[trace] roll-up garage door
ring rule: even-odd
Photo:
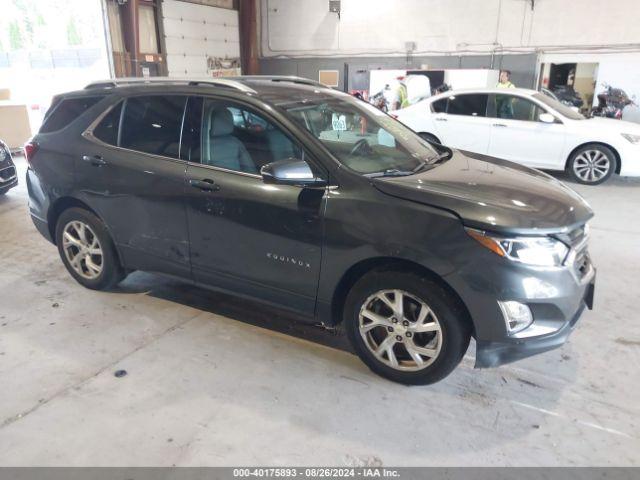
[[[162,4],[163,22],[167,59],[168,75],[174,77],[202,77],[215,75],[239,73],[239,35],[238,12],[234,10],[185,1],[175,0],[164,0]]]

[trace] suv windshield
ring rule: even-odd
[[[280,105],[293,119],[319,139],[338,160],[348,167],[362,174],[401,175],[414,173],[426,165],[439,159],[438,152],[412,131],[383,112],[365,102],[352,99],[324,98],[316,101],[304,101]]]
[[[585,118],[583,115],[549,96],[541,93],[534,93],[533,97],[548,106],[552,108],[567,118],[574,120],[584,120]]]

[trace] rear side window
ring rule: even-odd
[[[465,94],[463,95],[458,95],[449,97],[448,114],[457,115],[461,115],[482,117],[486,117],[486,112],[488,100],[488,94]]]
[[[447,105],[447,98],[446,98],[438,100],[432,103],[432,111],[435,113],[446,113]]]
[[[79,116],[94,105],[104,98],[104,96],[90,96],[88,97],[70,98],[60,101],[47,118],[40,129],[40,133],[48,133],[60,130],[67,126]]]
[[[175,158],[179,158],[180,133],[187,96],[167,96],[145,96],[128,98],[125,103],[120,138],[120,147],[147,153]]]
[[[110,145],[117,145],[118,139],[118,132],[122,108],[122,101],[116,107],[112,108],[109,112],[94,129],[93,132],[94,137]]]

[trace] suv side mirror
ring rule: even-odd
[[[547,123],[553,123],[556,121],[554,116],[551,114],[546,112],[544,113],[539,114],[538,118],[540,122]]]
[[[272,162],[263,166],[260,172],[265,184],[270,184],[289,185],[305,187],[313,187],[326,186],[326,180],[316,177],[308,165],[304,160],[293,158],[286,159]]]

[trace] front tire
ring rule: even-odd
[[[466,352],[470,338],[470,330],[464,310],[452,295],[439,284],[429,279],[414,274],[396,271],[374,271],[364,276],[353,286],[346,299],[343,315],[343,320],[348,337],[358,356],[372,371],[392,381],[410,385],[424,385],[434,383],[444,378],[455,369]]]
[[[567,166],[567,172],[573,180],[579,183],[587,185],[597,185],[606,181],[615,172],[617,164],[616,156],[612,150],[606,146],[599,144],[589,144],[580,148],[572,154]]]
[[[76,281],[87,288],[98,290],[105,290],[114,286],[124,278],[125,274],[118,258],[114,244],[103,222],[91,212],[80,208],[71,208],[61,213],[56,226],[56,243],[62,260],[66,268]]]

